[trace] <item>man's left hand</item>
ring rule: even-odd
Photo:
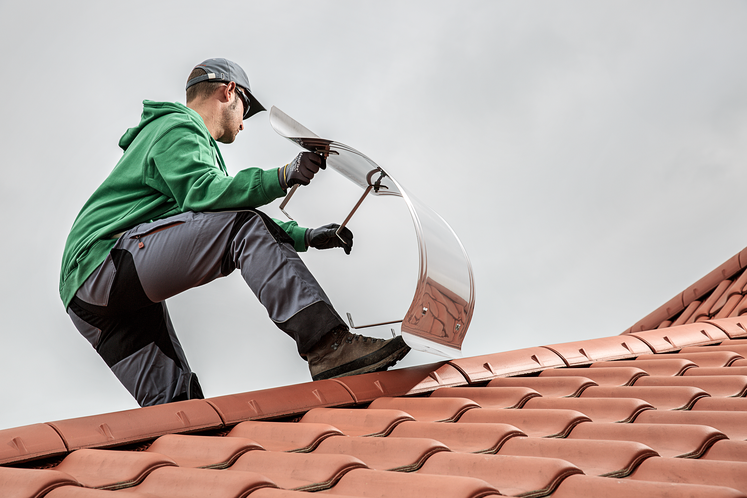
[[[346,226],[341,230],[338,238],[336,233],[341,225],[332,223],[315,229],[308,229],[306,233],[306,242],[308,247],[313,247],[317,249],[327,249],[337,247],[342,247],[348,256],[352,250],[353,240],[353,234]]]

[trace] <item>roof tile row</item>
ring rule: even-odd
[[[747,341],[730,339],[736,319],[714,321],[703,334],[700,323],[604,340],[550,346],[366,375],[29,426],[0,432],[0,482],[5,496],[65,498],[115,498],[119,496],[201,496],[303,498],[310,491],[339,496],[583,496],[747,496],[747,367],[742,366]]]

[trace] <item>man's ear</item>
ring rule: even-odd
[[[236,91],[236,82],[229,82],[223,85],[220,85],[219,90],[219,98],[221,102],[226,103],[231,102],[230,95],[231,97],[231,93]]]

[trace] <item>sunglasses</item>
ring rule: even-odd
[[[236,85],[236,91],[238,95],[242,102],[244,111],[243,115],[243,119],[247,119],[250,108],[250,101],[248,97],[242,88]]]

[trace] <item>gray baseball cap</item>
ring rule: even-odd
[[[198,83],[203,81],[222,82],[230,82],[232,81],[245,90],[245,94],[249,101],[249,106],[245,105],[245,112],[242,119],[246,119],[259,112],[266,110],[252,94],[247,76],[243,69],[237,64],[225,58],[213,58],[204,61],[194,67],[206,70],[206,74],[191,79],[187,82],[185,90]]]

